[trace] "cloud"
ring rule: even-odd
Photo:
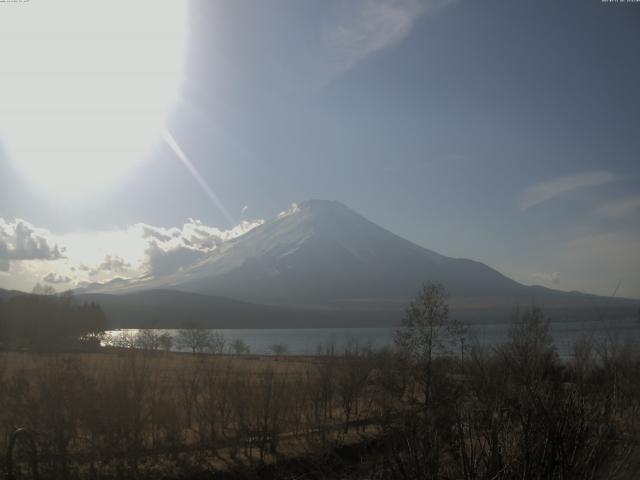
[[[584,188],[601,185],[613,182],[616,178],[615,174],[605,171],[591,171],[569,176],[555,178],[550,180],[533,185],[525,190],[521,196],[520,201],[520,207],[524,210],[564,194]]]
[[[147,278],[171,274],[185,269],[212,253],[223,243],[246,233],[256,227],[263,224],[264,220],[244,221],[232,228],[226,230],[206,225],[199,220],[190,218],[180,227],[158,227],[141,223],[135,224],[119,234],[129,241],[122,241],[123,245],[137,245],[138,251],[128,253],[128,259],[124,251],[119,255],[115,252],[105,256],[101,263],[90,270],[89,277],[110,273],[118,274],[118,277],[136,278]],[[87,268],[84,264],[79,269]],[[107,275],[104,280],[111,280]]]
[[[145,252],[144,269],[146,274],[154,276],[171,274],[184,269],[192,265],[217,249],[221,244],[244,234],[256,227],[263,224],[264,220],[244,221],[230,230],[221,230],[215,227],[206,226],[198,220],[190,219],[179,229],[165,230],[156,228],[153,238]],[[158,241],[162,237],[170,239],[166,241]]]
[[[8,271],[11,261],[38,260],[55,260],[63,258],[64,249],[59,247],[52,239],[52,235],[47,231],[42,229],[38,229],[26,221],[19,219],[9,222],[0,217],[0,271]]]
[[[68,276],[59,274],[54,272],[49,272],[48,274],[42,277],[43,281],[50,284],[61,284],[68,283],[72,282],[72,278]]]
[[[97,289],[104,290],[110,288],[116,288],[128,286],[132,280],[119,277],[116,277],[106,282],[79,282],[77,286],[79,288],[89,290]]]
[[[100,264],[92,269],[89,270],[89,276],[95,276],[103,272],[109,272],[122,274],[127,272],[131,268],[131,264],[125,261],[123,258],[116,255],[106,255],[104,261]]]
[[[289,209],[284,211],[281,211],[277,216],[277,218],[282,218],[287,216],[292,215],[300,211],[300,208],[298,204],[294,202],[295,203],[292,203]]]
[[[163,233],[162,229],[156,227],[152,227],[148,225],[142,225],[142,234],[143,238],[154,238],[160,241],[165,242],[170,241],[174,236],[179,235],[179,230],[173,229],[171,233]]]
[[[201,258],[215,251],[223,243],[246,233],[256,227],[263,224],[264,220],[243,221],[231,229],[221,229],[206,225],[197,219],[188,219],[182,226],[168,228],[139,223],[117,230],[74,233],[55,235],[44,229],[38,228],[23,220],[6,221],[0,217],[0,273],[11,271],[10,281],[3,281],[3,288],[15,288],[28,292],[38,280],[50,283],[61,283],[65,280],[77,286],[106,284],[118,278],[123,281],[170,273],[186,268]]]
[[[168,228],[156,227],[144,224],[137,224],[132,227],[134,229],[141,229],[143,238],[155,240],[159,245],[169,247],[185,246],[196,249],[209,251],[216,248],[220,244],[241,235],[262,224],[264,220],[244,221],[232,228],[227,230],[222,230],[216,227],[208,226],[196,219],[189,218],[185,224],[180,228]]]
[[[596,209],[596,213],[610,217],[625,218],[640,217],[640,195],[633,196],[628,196],[618,200],[606,203]]]
[[[359,0],[350,2],[338,2],[335,14],[324,26],[321,37],[322,47],[325,56],[324,69],[325,82],[342,74],[370,55],[403,39],[408,35],[417,19],[453,2],[455,0]]]
[[[206,225],[199,220],[190,218],[181,227],[159,227],[142,223],[134,224],[123,230],[78,235],[66,237],[70,258],[76,259],[75,268],[80,282],[91,284],[108,281],[115,277],[134,278],[168,274],[188,267],[201,258],[213,252],[223,243],[241,235],[264,223],[264,220],[243,221],[234,227],[226,230]],[[81,260],[74,256],[75,252],[92,256]],[[81,252],[87,245],[91,246],[88,252]],[[96,252],[103,252],[97,259]]]
[[[147,274],[154,276],[159,276],[171,274],[185,269],[206,256],[206,251],[201,250],[185,246],[180,246],[172,248],[164,249],[154,241],[146,251],[147,260],[146,258]]]
[[[531,274],[532,277],[545,283],[549,283],[553,285],[559,285],[560,281],[560,272],[553,272],[551,273],[535,273]]]

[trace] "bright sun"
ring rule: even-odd
[[[176,100],[181,73],[186,21],[186,3],[181,0],[92,1],[86,0],[57,0],[6,4],[0,16],[0,136],[6,153],[35,186],[57,196],[76,197],[96,192],[118,180],[147,154],[160,137],[167,113]]]

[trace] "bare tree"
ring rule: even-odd
[[[345,433],[347,433],[351,422],[355,416],[356,421],[360,408],[360,402],[366,383],[371,371],[370,364],[364,356],[360,355],[358,349],[354,350],[347,350],[336,374],[336,387],[344,415],[345,425]]]
[[[210,347],[212,341],[211,332],[205,329],[199,328],[194,328],[190,329],[185,329],[179,330],[177,340],[178,346],[184,349],[190,349],[194,353],[201,353]]]
[[[158,350],[160,347],[160,336],[156,330],[150,329],[140,329],[136,335],[135,342],[137,347],[148,350]]]
[[[168,332],[164,332],[159,336],[158,341],[160,347],[163,351],[168,352],[170,351],[172,347],[174,342],[174,338]]]
[[[250,349],[249,345],[243,340],[241,339],[237,339],[232,342],[231,341],[230,347],[233,353],[237,355],[243,355],[248,354],[250,353]]]
[[[427,283],[423,285],[421,293],[407,307],[401,328],[396,331],[394,340],[396,345],[409,363],[415,367],[424,390],[424,399],[426,404],[430,401],[434,356],[439,353],[447,353],[454,342],[459,323],[450,319],[448,301],[449,294],[442,284]]]
[[[131,349],[136,347],[136,335],[135,331],[126,329],[117,332],[106,335],[105,340],[105,344],[118,348]]]
[[[252,429],[252,438],[258,449],[261,463],[265,460],[265,455],[268,446],[271,454],[276,454],[279,435],[284,427],[289,397],[285,377],[278,377],[272,369],[268,367],[258,375],[252,390],[252,403],[251,410],[253,414],[251,419]]]
[[[510,368],[527,388],[532,388],[553,365],[556,359],[556,352],[553,339],[550,330],[550,322],[539,307],[533,306],[525,311],[515,310],[514,321],[509,332],[509,341],[502,348],[502,352],[505,357]]]
[[[278,356],[286,355],[287,354],[289,350],[287,344],[276,343],[272,344],[269,348],[273,354],[273,355]]]
[[[208,342],[208,350],[213,354],[220,355],[224,353],[225,348],[226,344],[226,340],[221,332],[210,332]]]

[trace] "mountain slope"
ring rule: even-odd
[[[357,299],[403,298],[411,297],[424,280],[442,281],[455,296],[465,296],[513,293],[520,285],[486,266],[470,260],[451,259],[418,246],[379,227],[337,202],[309,201],[301,204],[298,208],[238,239],[224,250],[192,269],[186,277],[175,284],[186,290],[203,293],[214,293],[264,303],[299,304],[324,304]]]
[[[535,301],[543,306],[561,307],[590,306],[594,297],[577,293],[566,293],[539,287],[530,287],[517,283],[484,264],[472,260],[447,257],[412,243],[374,224],[344,205],[333,201],[312,200],[304,202],[277,218],[222,246],[208,258],[187,270],[174,275],[132,284],[114,292],[129,292],[155,288],[173,289],[209,295],[217,295],[260,304],[313,307],[390,308],[397,312],[418,290],[421,284],[427,281],[442,282],[451,293],[453,306],[464,308],[487,308],[510,307]]]

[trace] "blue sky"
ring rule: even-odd
[[[168,118],[169,132],[224,209],[211,200],[167,144],[158,143],[151,153],[117,181],[72,201],[34,187],[6,148],[0,154],[0,215],[15,246],[16,218],[25,220],[42,237],[63,246],[69,235],[130,231],[135,224],[181,229],[191,218],[226,231],[242,220],[270,219],[296,201],[312,198],[338,199],[378,224],[421,245],[447,255],[479,259],[520,282],[609,295],[621,281],[618,294],[640,298],[640,134],[640,62],[640,4],[613,4],[596,1],[465,0],[325,1],[202,1],[189,2],[186,43],[179,99]],[[72,278],[71,271],[58,272],[51,264],[63,259],[17,258],[15,254],[0,277],[0,286],[26,288],[45,270]],[[36,260],[50,261],[45,268],[33,265]]]

